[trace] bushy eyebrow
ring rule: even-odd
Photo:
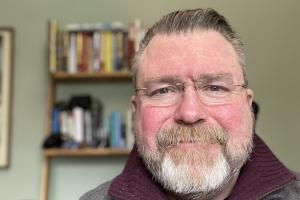
[[[157,84],[164,83],[175,84],[183,81],[178,77],[180,76],[163,76],[161,77],[156,77],[146,78],[148,79],[144,81],[144,85],[147,86],[151,85],[152,84]]]
[[[234,82],[232,74],[228,73],[209,73],[205,74],[201,74],[193,80],[202,84],[209,84],[213,82],[219,81],[231,84]],[[173,84],[182,83],[183,81],[181,77],[174,75],[170,75],[172,76],[167,76],[151,77],[144,81],[144,86],[146,87],[153,84],[159,84],[164,83]]]
[[[233,84],[234,81],[233,76],[232,74],[228,73],[220,73],[216,74],[202,74],[198,77],[197,77],[195,81],[198,82],[202,84],[209,84],[213,82],[219,81],[231,84]]]

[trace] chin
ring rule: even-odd
[[[230,174],[230,167],[223,154],[213,152],[211,156],[207,154],[209,150],[204,150],[200,151],[196,148],[192,148],[188,149],[184,146],[185,151],[182,151],[182,146],[175,150],[172,150],[164,156],[159,172],[156,177],[161,184],[167,189],[173,192],[181,194],[202,193],[208,193],[222,186],[227,179]]]

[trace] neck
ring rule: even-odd
[[[227,181],[218,188],[214,190],[207,193],[202,192],[185,194],[180,194],[169,191],[167,192],[168,198],[170,200],[223,200],[227,198],[230,194],[238,178],[239,173],[236,173],[228,178],[229,180]]]

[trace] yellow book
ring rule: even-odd
[[[105,34],[104,42],[105,44],[104,55],[105,53],[105,72],[112,72],[113,70],[113,39],[113,35],[111,31],[106,31]]]
[[[58,26],[57,21],[53,19],[52,18],[49,22],[49,37],[48,41],[49,45],[49,66],[50,72],[55,72],[57,69],[57,42]]]
[[[76,58],[77,62],[76,67],[77,67],[77,71],[82,71],[82,63],[83,47],[83,34],[79,32],[78,34],[77,32],[76,39],[76,54],[77,60]]]

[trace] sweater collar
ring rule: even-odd
[[[248,161],[242,168],[238,179],[228,200],[246,199],[251,200],[259,199],[293,181],[295,177],[275,156],[262,140],[255,134],[254,139],[254,149]],[[145,167],[141,158],[138,154],[136,146],[134,147],[129,156],[128,160],[122,173],[113,180],[108,192],[110,196],[118,200],[130,200],[134,199],[145,200],[166,200],[168,199],[160,185],[156,182],[154,180],[152,176]]]

